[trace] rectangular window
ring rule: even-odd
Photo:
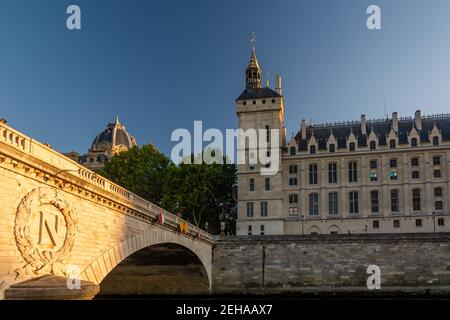
[[[373,227],[374,229],[378,229],[379,227],[379,221],[378,220],[374,220],[373,223]]]
[[[254,213],[254,206],[253,202],[247,202],[247,217],[253,217]]]
[[[295,204],[296,206],[298,202],[298,195],[296,194],[290,194],[289,197],[289,204],[291,205]]]
[[[349,193],[349,209],[350,213],[357,213],[359,212],[358,203],[358,192],[357,192],[354,191]]]
[[[312,215],[318,215],[319,213],[319,198],[317,193],[311,193],[313,194],[309,194],[309,214]]]
[[[297,174],[297,165],[290,165],[289,168],[289,174]]]
[[[377,169],[377,160],[371,160],[370,163],[370,169]]]
[[[298,215],[298,207],[290,207],[289,210],[289,215],[291,216],[295,215]]]
[[[353,142],[352,141],[349,145],[349,150],[351,151],[355,151],[355,143]]]
[[[416,227],[422,227],[422,220],[420,219],[416,219],[415,221]]]
[[[260,235],[264,235],[265,234],[265,230],[264,225],[261,225],[260,228]]]
[[[439,169],[437,169],[433,171],[433,177],[436,178],[441,178],[441,170]]]
[[[438,221],[438,226],[444,226],[445,225],[444,218],[439,218]]]
[[[267,124],[266,129],[266,141],[269,142],[270,142],[270,128]]]
[[[419,171],[415,170],[413,171],[412,172],[412,179],[419,179],[420,175],[419,176]]]
[[[334,214],[338,214],[338,193],[336,192],[331,192],[333,193],[329,193],[329,213],[330,215]]]
[[[411,166],[417,166],[415,167],[419,166],[419,159],[417,158],[412,158],[411,161]]]
[[[379,199],[378,191],[371,191],[371,212],[374,213],[378,213],[379,211]]]
[[[434,190],[434,196],[437,197],[442,197],[443,191],[444,190],[440,187],[436,187]]]
[[[268,215],[268,202],[266,201],[262,201],[260,205],[261,205],[261,212],[260,210],[261,217],[267,217]]]
[[[357,163],[356,161],[352,161],[348,163],[348,164],[349,182],[357,182]]]
[[[391,211],[394,212],[399,212],[399,191],[397,190],[391,190],[391,195],[390,193],[391,199]]]
[[[391,180],[397,180],[398,178],[398,173],[395,171],[393,170],[389,172],[390,181]]]
[[[434,157],[433,158],[433,165],[440,165],[441,163],[441,158],[440,156],[436,156]]]
[[[310,164],[309,167],[309,184],[317,184],[318,182],[318,171],[317,173],[318,168],[317,164]]]
[[[270,178],[265,178],[265,190],[268,191],[270,190]]]
[[[433,146],[435,146],[439,145],[439,137],[435,136],[432,138],[433,144]]]
[[[377,181],[377,173],[373,172],[372,171],[369,175],[369,177],[370,181],[374,182]]]
[[[298,181],[296,177],[292,177],[290,178],[289,179],[289,186],[296,186],[298,183]]]
[[[394,228],[400,228],[400,220],[394,220],[393,223]]]
[[[251,192],[255,191],[255,180],[256,179],[253,178],[249,179],[249,191],[251,191]]]
[[[413,210],[416,211],[420,211],[421,209],[421,202],[420,189],[413,189],[412,194],[413,206]]]
[[[439,200],[440,201],[435,201],[435,210],[438,211],[442,211],[443,209],[443,202]]]
[[[391,159],[390,162],[390,167],[393,168],[397,168],[397,160],[395,159]]]
[[[252,235],[252,227],[250,224],[248,227],[248,234],[249,236]]]
[[[328,163],[328,177],[329,183],[337,183],[337,163],[332,162],[334,163]]]

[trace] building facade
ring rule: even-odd
[[[261,71],[253,47],[249,65],[246,71],[246,88],[236,100],[237,115],[240,129],[280,129],[280,165],[276,175],[266,176],[260,174],[259,165],[238,164],[238,210],[237,235],[283,234],[390,233],[450,232],[449,206],[450,190],[450,115],[423,116],[419,109],[412,118],[399,118],[395,111],[391,118],[371,120],[362,115],[360,121],[313,125],[301,120],[299,132],[288,141],[285,136],[284,119],[284,106],[281,85],[281,78],[277,76],[275,90],[261,85]],[[257,151],[246,146],[247,157]]]
[[[92,170],[97,171],[103,168],[108,161],[116,154],[127,150],[137,145],[135,138],[128,133],[124,125],[120,122],[117,116],[114,123],[109,123],[105,129],[96,136],[91,145],[91,147],[86,154],[80,156],[78,153],[73,151],[69,153],[65,153],[66,156]]]

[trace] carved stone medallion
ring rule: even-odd
[[[26,275],[35,274],[48,274],[48,273],[65,275],[64,266],[64,260],[70,252],[73,246],[75,235],[75,229],[73,212],[69,204],[57,190],[46,187],[38,187],[29,192],[21,201],[17,209],[14,232],[17,246],[26,263],[23,268],[16,270],[18,279]]]

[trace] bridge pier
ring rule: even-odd
[[[91,282],[82,280],[81,281],[80,289],[69,289],[67,285],[67,278],[53,275],[45,275],[40,277],[14,284],[5,291],[5,299],[8,300],[92,300],[99,291],[99,286]]]

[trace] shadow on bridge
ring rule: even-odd
[[[96,298],[97,299],[132,296],[173,295],[190,295],[209,294],[210,286],[206,270],[199,258],[192,251],[178,244],[167,243],[154,245],[144,248],[132,254],[116,266],[103,280],[100,284],[100,291]]]

